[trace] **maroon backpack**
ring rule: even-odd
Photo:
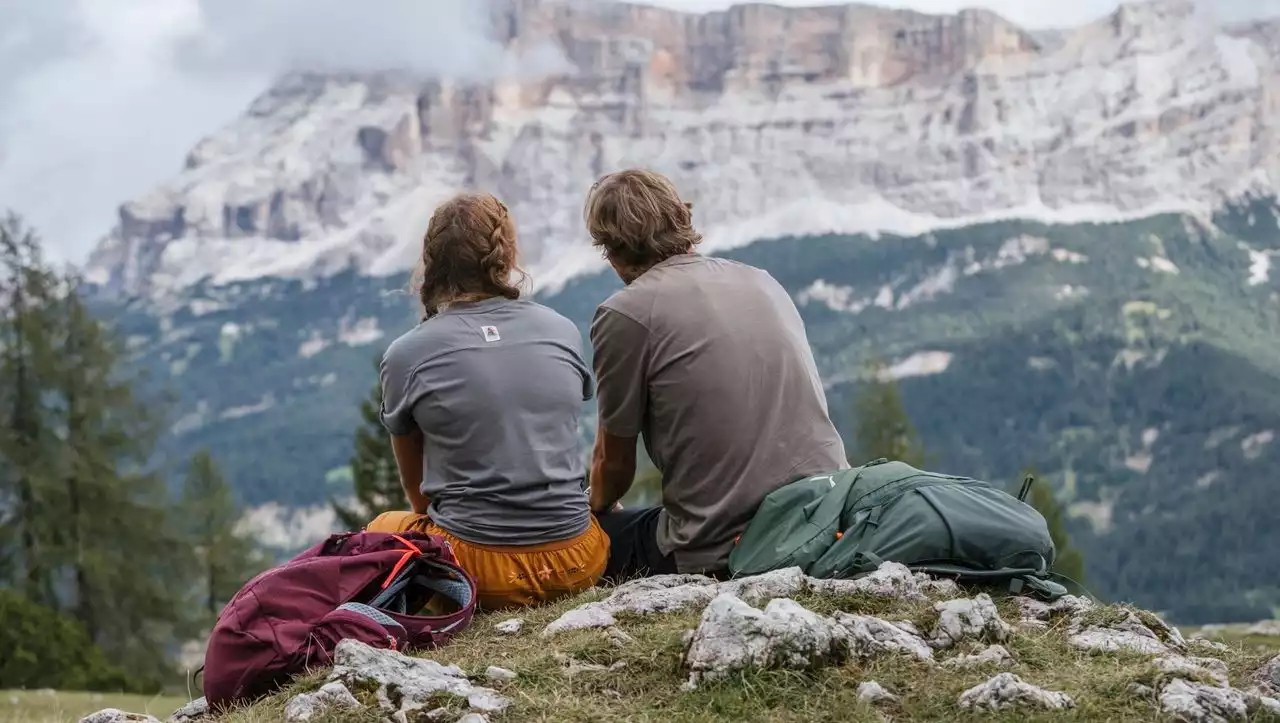
[[[476,596],[474,580],[459,567],[446,539],[417,532],[398,534],[361,532],[337,534],[248,582],[223,609],[209,639],[205,656],[203,690],[212,710],[243,703],[270,693],[302,672],[331,664],[335,646],[348,637],[379,648],[398,650],[441,646],[471,624]],[[428,605],[440,614],[421,614]]]

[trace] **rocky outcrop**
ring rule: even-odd
[[[798,568],[790,568],[721,583],[703,575],[662,575],[626,583],[618,587],[604,600],[585,604],[566,613],[543,629],[542,636],[548,638],[567,631],[597,628],[612,628],[617,622],[615,615],[621,613],[647,615],[679,611],[705,605],[719,595],[729,595],[755,604],[808,592],[842,595],[865,595],[923,602],[928,600],[926,589],[936,597],[954,591],[954,583],[934,580],[923,574],[911,572],[907,567],[898,563],[885,563],[869,574],[856,579],[822,580],[808,577]]]
[[[287,723],[304,723],[327,713],[361,708],[361,704],[342,683],[332,682],[326,684],[313,693],[302,693],[291,699],[285,707],[283,720]]]
[[[960,707],[966,709],[976,709],[998,710],[1014,708],[1036,708],[1048,710],[1062,710],[1074,707],[1074,700],[1064,693],[1048,691],[1026,682],[1012,673],[999,674],[985,682],[962,693],[958,702]]]
[[[885,656],[900,656],[888,670],[911,665],[932,681],[988,668],[992,677],[955,697],[956,711],[1063,711],[1077,706],[1075,695],[1118,695],[1141,701],[1126,712],[1148,715],[1155,706],[1169,719],[1190,722],[1268,720],[1280,714],[1274,693],[1280,656],[1242,674],[1242,688],[1231,687],[1230,670],[1245,660],[1236,650],[1225,659],[1194,656],[1179,634],[1156,615],[1127,607],[1101,607],[1069,597],[1050,604],[1019,598],[1002,600],[1001,607],[1049,628],[1007,624],[989,594],[939,600],[923,597],[924,589],[936,596],[954,592],[894,563],[857,580],[816,581],[792,569],[722,583],[702,576],[668,575],[621,585],[601,600],[583,604],[547,626],[534,655],[510,655],[510,663],[495,651],[493,664],[472,671],[347,640],[337,646],[334,666],[318,689],[292,695],[284,705],[283,720],[290,723],[351,717],[448,723],[485,720],[490,716],[523,720],[519,706],[540,688],[555,687],[543,666],[547,655],[563,677],[582,680],[574,691],[603,691],[611,703],[625,697],[614,685],[635,666],[653,670],[654,652],[641,648],[657,629],[668,651],[681,653],[659,666],[675,673],[686,691],[745,672],[770,669],[800,671],[840,668],[835,674],[875,671]],[[1060,655],[1062,663],[1083,669],[1096,661],[1104,678],[1124,669],[1111,654],[1147,656],[1148,665],[1133,668],[1133,677],[1077,688],[1078,671],[1064,678],[1072,693],[1055,690],[1054,670],[1042,663]],[[858,702],[890,714],[912,716],[919,692],[900,684],[892,691],[870,679],[854,680]],[[153,723],[155,718],[108,709],[84,718],[82,723]],[[668,615],[699,615],[678,649]],[[201,699],[174,713],[173,723],[202,719],[208,712]],[[498,646],[512,634],[506,620],[484,630]],[[1011,650],[1040,659],[1022,668]],[[998,668],[1015,668],[1037,677],[1034,682]],[[857,612],[870,602],[881,611],[879,617]],[[594,632],[561,639],[567,630],[594,628]],[[622,630],[614,614],[622,614],[626,626],[637,628],[635,636]],[[610,624],[574,626],[575,621],[597,622],[608,617]],[[831,612],[823,614],[805,606],[810,600]],[[661,624],[641,635],[638,628],[651,623]],[[1032,654],[1028,645],[1049,648]]]
[[[266,276],[319,277],[351,267],[371,275],[405,271],[416,261],[418,241],[433,205],[456,191],[481,187],[502,196],[518,221],[526,263],[546,286],[602,264],[587,242],[579,214],[585,190],[604,171],[640,164],[668,173],[693,203],[710,250],[781,235],[882,230],[911,233],[998,216],[1092,220],[1169,210],[1198,211],[1248,190],[1269,190],[1280,155],[1274,124],[1280,37],[1265,25],[1248,31],[1220,30],[1194,14],[1189,0],[1168,0],[1122,7],[1109,17],[1042,42],[986,10],[938,16],[857,4],[806,8],[752,4],[701,14],[622,3],[566,3],[561,0],[504,0],[495,17],[496,38],[516,56],[550,47],[566,61],[541,73],[469,82],[446,78],[298,74],[285,78],[257,99],[244,117],[200,143],[177,178],[120,209],[119,222],[93,253],[87,276],[111,294],[161,296],[205,277],[218,284]]]
[[[690,643],[684,662],[690,673],[688,685],[695,688],[702,681],[717,679],[746,668],[781,668],[803,670],[842,661],[848,650],[847,634],[837,622],[812,612],[785,598],[771,601],[762,612],[728,593],[715,598],[706,609]]]
[[[438,695],[446,695],[464,700],[477,712],[501,712],[511,705],[511,700],[488,688],[472,684],[464,671],[455,666],[445,666],[431,660],[410,657],[393,651],[377,649],[354,640],[342,640],[334,652],[334,666],[329,679],[351,687],[372,686],[376,688],[376,696],[382,709],[389,714],[400,712],[410,714],[433,708]]]
[[[965,639],[977,639],[992,642],[1002,642],[1010,636],[1012,630],[1003,620],[989,595],[982,593],[972,599],[957,599],[936,604],[935,608],[939,613],[939,618],[930,636],[930,644],[936,648],[948,648]]]

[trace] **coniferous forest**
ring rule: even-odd
[[[131,372],[122,340],[88,311],[75,273],[56,271],[43,257],[39,235],[11,214],[0,222],[0,471],[0,620],[0,688],[52,688],[152,692],[181,679],[174,662],[177,645],[202,636],[224,603],[264,564],[252,540],[238,529],[240,511],[227,482],[208,453],[199,453],[188,462],[157,457],[154,444],[167,425],[167,395]],[[169,482],[185,474],[186,484],[174,491]]]

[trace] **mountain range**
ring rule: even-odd
[[[1217,27],[1187,2],[1129,4],[1085,27],[1028,32],[985,10],[940,16],[860,5],[789,8],[752,4],[700,15],[624,3],[492,0],[490,33],[522,72],[487,78],[425,78],[394,70],[374,75],[293,73],[262,94],[241,119],[197,145],[174,180],[121,207],[119,222],[93,253],[85,270],[99,305],[126,335],[139,365],[176,393],[174,424],[164,443],[174,459],[205,446],[221,461],[260,528],[282,547],[303,545],[328,526],[324,501],[345,491],[351,436],[381,348],[417,320],[407,280],[433,205],[461,189],[492,190],[512,208],[538,298],[583,325],[617,282],[588,244],[579,214],[586,189],[602,172],[637,164],[669,174],[692,202],[706,251],[767,268],[792,294],[805,319],[838,425],[852,431],[851,402],[869,359],[886,360],[937,468],[1011,484],[1022,467],[1033,463],[1068,505],[1094,591],[1162,610],[1187,623],[1270,618],[1280,604],[1280,536],[1273,507],[1280,427],[1280,232],[1276,202],[1280,21]]]

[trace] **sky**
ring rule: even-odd
[[[51,260],[78,262],[113,225],[118,207],[177,174],[189,149],[201,138],[235,119],[275,76],[290,69],[376,69],[395,65],[435,73],[481,72],[502,62],[500,50],[482,36],[483,6],[475,0],[0,0],[0,211],[15,210],[40,232]],[[1066,27],[1094,20],[1115,8],[1112,0],[881,0],[878,4],[946,14],[970,6],[986,7],[1027,28]],[[1280,15],[1280,0],[1205,0],[1217,14],[1235,19],[1243,15]],[[649,0],[654,4],[696,11],[723,9],[729,0]],[[785,5],[836,4],[817,0],[774,0]]]

